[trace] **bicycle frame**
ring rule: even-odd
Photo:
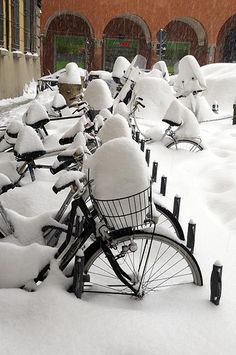
[[[86,242],[92,234],[97,235],[96,228],[96,223],[94,219],[83,198],[81,196],[72,202],[72,206],[70,214],[70,218],[66,236],[65,240],[59,248],[55,255],[55,259],[59,259],[59,266],[62,271],[67,267],[70,262],[75,256],[79,249],[84,248]],[[108,261],[115,273],[122,283],[130,289],[132,293],[129,293],[129,295],[133,295],[137,297],[141,297],[140,291],[140,287],[136,288],[133,286],[131,277],[121,268],[113,254],[109,246],[107,239],[102,236],[98,237],[102,249]],[[44,279],[49,268],[49,265],[46,265],[35,280],[35,282],[41,281]],[[78,220],[76,214],[77,209],[78,207],[82,210],[83,217]],[[72,241],[72,237],[74,225],[77,232],[74,239]],[[110,234],[111,241],[112,239],[112,231]]]

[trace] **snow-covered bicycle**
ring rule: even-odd
[[[171,119],[162,119],[162,122],[169,124],[167,128],[162,134],[157,126],[158,133],[155,132],[155,128],[153,128],[151,134],[143,131],[145,130],[141,128],[136,116],[136,112],[140,106],[144,108],[146,106],[141,102],[143,101],[141,97],[137,97],[134,101],[132,109],[129,116],[130,118],[130,124],[134,126],[134,130],[138,131],[146,142],[161,141],[168,149],[177,150],[185,150],[191,152],[198,152],[203,150],[204,146],[202,145],[200,137],[180,137],[177,133],[178,128],[183,125],[183,121],[175,118]]]

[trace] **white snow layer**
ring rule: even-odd
[[[91,108],[95,110],[100,110],[104,108],[110,108],[113,104],[113,99],[110,91],[108,86],[104,80],[102,79],[95,79],[90,82],[89,83],[84,93],[84,100],[86,100]]]
[[[81,72],[77,64],[73,62],[69,63],[68,63],[65,68],[65,72],[64,72],[60,74],[58,79],[58,83],[63,83],[77,85],[81,85]]]
[[[37,277],[40,270],[49,263],[55,254],[57,249],[51,247],[39,245],[38,243],[34,243],[28,246],[21,246],[10,243],[0,243],[0,288],[22,287],[30,281]]]
[[[127,121],[123,116],[119,114],[116,114],[112,116],[112,117],[105,121],[104,125],[103,125],[98,134],[99,138],[101,139],[102,143],[104,143],[115,138],[122,137],[127,137],[131,139],[132,137],[130,128]]]

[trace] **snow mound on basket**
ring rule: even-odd
[[[150,183],[148,170],[144,155],[136,142],[129,138],[125,137],[120,137],[109,141],[104,144],[97,150],[93,156],[89,157],[86,164],[89,169],[89,178],[93,179],[92,192],[94,198],[101,200],[110,200],[127,197],[141,192],[149,187]],[[121,200],[120,205],[110,205],[108,215],[126,214],[133,213],[148,205],[147,192],[141,203],[139,199],[139,195],[128,201],[127,199]],[[114,225],[116,229],[134,225],[142,224],[146,216],[146,211],[135,216],[135,222],[133,222],[132,217],[128,216],[127,218],[122,217],[121,219],[114,217],[109,220],[109,225]]]
[[[85,91],[84,96],[84,100],[86,100],[91,108],[94,110],[100,110],[104,108],[110,108],[113,104],[113,99],[109,88],[105,81],[102,79],[95,79],[90,82],[89,83]]]
[[[122,115],[118,114],[117,114],[106,120],[103,126],[100,130],[98,134],[99,137],[102,141],[104,143],[110,140],[120,137],[127,137],[131,139],[132,138],[131,133],[131,131],[127,121]]]

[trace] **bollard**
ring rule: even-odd
[[[132,133],[132,137],[135,141],[135,137],[136,131],[135,132],[136,127],[133,123],[131,126]]]
[[[218,261],[216,261],[213,265],[213,267],[211,275],[210,284],[211,292],[210,297],[210,301],[216,305],[219,305],[220,300],[221,296],[222,288],[222,268],[223,268],[222,264]]]
[[[150,149],[146,149],[145,157],[148,167],[150,163]]]
[[[233,125],[236,124],[236,104],[233,104],[233,119],[232,123]]]
[[[135,133],[135,140],[138,144],[140,141],[140,133],[141,132],[137,131]]]
[[[196,224],[192,221],[194,220],[190,220],[188,225],[187,240],[187,246],[190,250],[192,254],[194,252],[195,240]]]
[[[215,101],[212,106],[212,111],[217,114],[219,113],[219,103],[218,105],[217,101]]]
[[[82,250],[83,249],[80,249],[75,257],[74,269],[73,280],[73,291],[75,295],[77,298],[81,298],[83,290],[83,279],[84,261],[84,254]]]
[[[180,205],[181,199],[177,194],[174,198],[173,210],[173,214],[176,219],[180,219],[179,218]]]
[[[158,162],[154,161],[153,164],[152,169],[152,173],[151,178],[152,182],[156,182],[157,178],[157,172],[158,166]]]
[[[143,138],[140,143],[140,147],[143,152],[144,152],[145,148],[145,141]]]
[[[163,175],[161,178],[161,183],[160,192],[164,197],[166,194],[166,189],[167,181],[167,177]]]

